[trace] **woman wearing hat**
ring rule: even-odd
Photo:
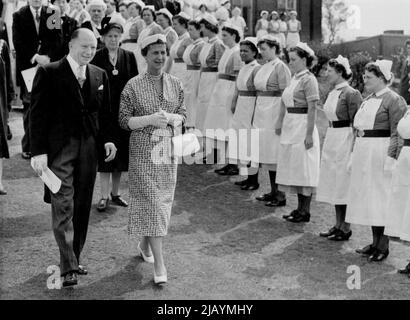
[[[162,70],[167,57],[166,38],[162,33],[152,36],[146,37],[141,44],[142,54],[147,62],[147,71],[130,80],[125,87],[121,95],[119,118],[120,125],[123,129],[131,131],[130,144],[130,158],[129,177],[130,197],[128,231],[130,237],[136,239],[143,238],[137,247],[138,253],[146,262],[154,263],[154,284],[159,284],[167,282],[167,271],[164,263],[162,245],[163,239],[167,234],[170,221],[176,183],[178,161],[172,154],[171,139],[181,126],[185,119],[184,95],[181,81]]]
[[[172,21],[173,15],[165,8],[158,10],[157,15],[156,22],[160,25],[167,40],[167,44],[168,52],[169,52],[172,45],[176,42],[178,38],[178,34],[176,32],[172,27]]]
[[[187,47],[183,55],[183,59],[186,65],[186,81],[187,85],[184,87],[185,99],[185,104],[187,112],[186,127],[191,128],[195,127],[198,90],[199,86],[201,65],[199,57],[205,43],[201,36],[201,27],[199,22],[193,20],[188,23],[188,30],[190,37],[193,42]]]
[[[365,88],[370,94],[360,107],[355,116],[353,125],[357,133],[351,161],[351,179],[347,205],[346,222],[363,225],[372,226],[373,241],[370,245],[355,251],[368,257],[368,261],[381,261],[388,257],[389,251],[389,239],[384,233],[385,228],[391,220],[391,214],[388,210],[387,201],[391,188],[392,174],[399,152],[397,125],[407,109],[406,101],[400,96],[388,88],[392,78],[391,68],[393,61],[385,60],[379,60],[368,64],[365,69],[364,80]]]
[[[275,125],[280,113],[281,101],[282,93],[289,84],[291,78],[291,74],[289,69],[286,65],[279,57],[281,50],[280,45],[276,38],[270,35],[266,35],[259,40],[258,44],[263,60],[268,62],[254,70],[253,82],[257,91],[256,106],[252,124],[253,128],[257,134],[252,137],[252,145],[258,145],[259,152],[253,152],[251,156],[252,168],[265,167],[269,172],[271,192],[257,198],[257,200],[263,201],[267,201],[266,206],[282,206],[286,205],[286,199],[284,194],[278,190],[277,185],[275,181],[277,168],[279,145],[279,138],[275,132]]]
[[[285,46],[285,42],[281,41],[283,40],[280,34],[280,22],[279,15],[276,11],[272,11],[271,15],[271,19],[269,23],[268,33],[274,37],[278,41],[281,46],[281,48],[284,48]]]
[[[95,56],[91,63],[105,70],[108,76],[110,86],[111,108],[113,114],[118,118],[120,99],[120,95],[126,83],[138,73],[135,57],[132,52],[121,49],[119,46],[123,30],[121,24],[109,23],[102,31],[103,40],[105,47],[97,51]],[[115,160],[108,163],[104,161],[106,157],[103,145],[99,147],[99,155],[98,172],[100,172],[101,186],[101,198],[97,206],[97,211],[105,211],[108,205],[110,195],[112,204],[126,207],[128,205],[121,197],[119,193],[119,187],[122,172],[128,171],[128,162],[129,154],[128,150],[129,140],[129,131],[123,130],[118,125],[116,129],[117,153]],[[109,188],[110,176],[112,179],[112,188],[110,193]]]
[[[204,122],[211,97],[218,78],[218,68],[219,62],[225,50],[225,47],[221,39],[217,36],[218,32],[218,22],[214,16],[208,14],[198,23],[200,23],[203,36],[208,38],[208,40],[203,47],[199,57],[201,65],[201,73],[198,92],[198,100],[196,104],[197,109],[196,118],[196,123],[195,127],[200,130],[204,130]]]
[[[122,36],[121,43],[121,47],[126,50],[132,51],[132,52],[136,50],[138,46],[137,42],[138,38],[142,31],[145,27],[145,23],[141,17],[141,13],[142,9],[145,5],[141,0],[135,0],[127,4],[122,4],[126,6],[129,17],[126,21],[124,28],[124,32]]]
[[[170,73],[183,81],[184,89],[187,85],[186,66],[183,60],[183,55],[186,49],[192,42],[192,40],[187,30],[188,28],[189,17],[183,12],[173,17],[173,27],[176,32],[179,38],[175,41],[170,50],[170,57],[167,61],[167,64],[165,68],[166,72]]]
[[[289,215],[283,217],[292,222],[308,222],[310,218],[310,206],[311,200],[319,181],[320,152],[319,135],[315,124],[316,116],[316,108],[319,97],[318,83],[314,75],[309,71],[314,59],[314,51],[305,43],[298,43],[295,47],[291,48],[289,54],[289,66],[294,74],[289,85],[282,94],[281,111],[276,126],[276,131],[280,138],[280,143],[277,168],[276,182],[279,186],[279,190],[288,193],[296,193],[298,198],[298,208]]]
[[[240,29],[231,24],[226,24],[222,29],[221,37],[226,48],[218,64],[218,78],[211,97],[207,111],[204,124],[205,134],[210,144],[214,146],[214,150],[219,149],[221,155],[225,153],[228,129],[230,128],[230,122],[232,118],[232,113],[231,109],[235,87],[236,76],[241,68],[242,64],[240,56],[240,49],[238,44],[240,41]],[[232,164],[228,164],[222,168],[214,171],[222,175],[234,175],[239,173],[237,166]],[[226,159],[219,159],[224,163]]]
[[[153,6],[145,6],[142,11],[142,17],[144,21],[146,26],[141,32],[138,38],[138,43],[137,41],[138,46],[134,53],[136,57],[138,68],[139,73],[145,72],[147,67],[145,58],[141,55],[141,44],[147,37],[158,34],[162,34],[163,32],[162,28],[155,22],[156,17],[155,10]]]
[[[241,30],[241,39],[243,39],[245,31],[247,26],[245,21],[243,17],[241,16],[242,12],[240,8],[239,7],[235,7],[232,11],[232,18],[229,19],[229,23],[233,24]]]
[[[106,24],[108,23],[109,19],[104,19],[105,13],[107,6],[102,0],[91,0],[88,4],[86,8],[91,18],[91,20],[84,21],[81,25],[81,27],[90,29],[94,34],[97,40],[97,50],[102,48],[104,45],[102,38],[102,31]]]
[[[297,11],[291,11],[290,14],[290,18],[288,22],[288,31],[287,35],[286,44],[288,49],[295,46],[296,44],[300,42],[300,36],[299,34],[301,30],[301,22],[295,18],[297,17]]]
[[[331,126],[327,130],[322,152],[321,161],[319,184],[317,189],[316,200],[334,205],[336,213],[336,224],[328,232],[320,233],[320,236],[329,238],[329,240],[340,241],[348,240],[352,234],[349,224],[345,222],[347,198],[350,180],[350,173],[348,170],[348,166],[354,138],[352,126],[353,120],[356,113],[361,104],[362,100],[360,92],[352,88],[347,81],[351,78],[352,74],[348,59],[339,55],[336,59],[329,60],[327,71],[327,82],[335,88],[330,92],[324,105],[324,110]]]
[[[258,20],[256,26],[255,25],[256,37],[259,39],[263,36],[268,34],[269,23],[268,19],[267,21],[269,15],[268,11],[263,10],[260,15],[261,18]]]
[[[239,172],[241,176],[247,176],[247,179],[240,181],[234,183],[248,190],[257,188],[258,184],[257,168],[246,168],[251,159],[250,155],[252,151],[251,146],[251,136],[252,120],[255,108],[256,98],[256,89],[253,82],[252,75],[254,71],[259,65],[256,58],[259,53],[256,37],[248,37],[240,43],[240,55],[244,64],[241,69],[237,77],[236,86],[231,108],[233,114],[231,128],[235,130],[237,135],[229,136],[228,147],[228,155],[230,163],[235,164],[239,163]],[[242,133],[246,131],[246,136]]]
[[[399,122],[397,126],[397,131],[399,135],[404,141],[403,147],[400,152],[395,168],[392,174],[392,181],[387,209],[390,217],[389,217],[385,231],[385,234],[390,236],[397,237],[405,241],[410,242],[410,109]],[[402,274],[406,274],[410,279],[410,262],[404,269],[397,271]]]

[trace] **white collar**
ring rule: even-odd
[[[184,33],[180,36],[179,35],[179,40],[189,39],[187,38],[189,38],[189,34],[187,31]]]
[[[376,97],[379,97],[384,94],[390,91],[391,90],[387,87],[385,87],[385,88],[381,90],[376,93],[375,92]]]
[[[215,35],[214,37],[208,40],[209,43],[213,43],[217,41],[218,39],[219,38]]]
[[[337,90],[339,90],[343,88],[348,86],[349,84],[345,81],[341,83],[340,83],[337,85],[336,85],[334,89]]]
[[[307,69],[304,70],[296,74],[295,75],[296,78],[298,78],[309,72],[309,70]]]
[[[41,17],[41,11],[42,7],[41,7],[38,9],[37,10],[35,9],[31,6],[30,5],[30,10],[34,18],[36,14],[36,11],[38,11],[38,13]]]
[[[77,78],[77,75],[78,69],[80,66],[71,56],[69,53],[67,56],[67,60],[72,70],[72,71],[76,78]],[[85,69],[86,71],[86,67],[84,64],[83,69],[83,77],[86,78]]]
[[[201,38],[199,38],[197,39],[193,42],[193,46],[194,45],[198,44],[205,41]]]

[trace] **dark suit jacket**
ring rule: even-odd
[[[20,72],[23,70],[33,67],[30,61],[36,53],[49,56],[51,61],[56,61],[59,57],[59,51],[63,41],[61,28],[47,28],[47,21],[52,24],[54,12],[47,13],[48,6],[42,6],[40,13],[40,17],[39,34],[37,34],[33,16],[29,6],[25,6],[13,14],[13,22],[12,26],[14,47],[16,51],[16,68],[19,81],[23,81]]]
[[[109,17],[104,17],[101,22],[101,29],[96,28],[101,35],[102,30],[109,22],[111,18]],[[92,31],[93,31],[92,25],[90,21],[85,21],[81,26],[81,28],[86,28]],[[103,42],[101,37],[99,38],[98,39],[97,46],[97,50],[101,49],[105,46]]]
[[[410,87],[409,83],[410,77],[409,78],[410,70],[410,63],[407,63],[407,61],[404,61],[404,62],[401,69],[401,74],[400,89],[400,93],[404,98],[409,106],[410,102],[410,93],[409,91]]]
[[[31,99],[30,120],[30,130],[31,152],[33,156],[47,153],[49,164],[53,161],[55,157],[72,136],[84,129],[84,124],[94,137],[99,137],[104,143],[116,141],[112,135],[114,118],[111,113],[109,84],[107,75],[105,71],[93,65],[89,64],[86,71],[88,84],[83,86],[89,88],[84,98],[77,80],[66,58],[57,62],[51,63],[45,66],[39,67],[34,80]]]

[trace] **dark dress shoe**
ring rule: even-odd
[[[5,189],[0,189],[0,195],[7,195],[7,193]]]
[[[230,166],[228,169],[218,174],[225,176],[226,174],[226,176],[230,176],[239,175],[239,168],[238,170],[237,166]]]
[[[260,187],[259,183],[255,183],[257,184],[247,184],[241,187],[241,190],[249,190],[251,191],[259,189],[259,185]]]
[[[336,233],[328,237],[329,240],[336,241],[345,241],[349,240],[349,239],[352,235],[352,231],[350,231],[346,233],[341,230],[338,230]]]
[[[321,237],[328,237],[333,235],[340,229],[338,229],[334,226],[326,232],[323,232],[318,235]]]
[[[111,192],[111,199],[112,203],[113,203],[118,206],[124,207],[128,207],[128,203],[123,199],[122,199],[120,195],[114,196]]]
[[[62,285],[64,287],[73,286],[78,284],[77,274],[74,272],[70,272],[65,275],[64,278]]]
[[[22,155],[22,158],[26,160],[31,159],[31,153],[29,152],[22,152],[21,157]]]
[[[382,251],[378,249],[377,249],[368,257],[368,261],[371,262],[380,262],[384,260],[388,257],[389,253],[389,249],[387,249],[384,251]]]
[[[286,219],[287,221],[295,223],[308,222],[310,221],[310,213],[304,212],[302,213],[298,211],[298,213],[289,217]]]
[[[271,201],[270,201],[265,204],[265,206],[272,207],[279,207],[286,206],[286,199],[282,200],[279,200],[275,199]]]
[[[398,273],[401,274],[405,274],[410,275],[410,263],[403,269],[398,270]]]
[[[218,174],[224,174],[229,168],[229,164],[219,169],[215,169],[214,172]]]
[[[106,199],[102,198],[97,205],[97,210],[100,212],[102,212],[106,210],[108,206],[108,203],[109,199]]]
[[[283,219],[287,219],[292,216],[300,214],[299,213],[299,211],[297,210],[293,210],[290,214],[286,215],[283,215],[282,217]]]
[[[364,255],[370,255],[377,249],[371,244],[361,249],[356,249],[356,253],[358,253]]]
[[[261,201],[270,201],[274,200],[274,195],[272,193],[269,193],[265,194],[261,196],[256,197],[256,200]]]
[[[237,180],[234,184],[238,186],[243,186],[247,184],[248,184],[249,180],[247,178],[246,180],[238,181]]]
[[[78,272],[76,272],[80,275],[86,275],[88,274],[88,270],[83,266],[82,265],[78,265]]]

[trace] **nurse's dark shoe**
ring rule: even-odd
[[[389,249],[387,249],[384,251],[382,251],[378,249],[377,249],[368,257],[368,261],[371,262],[380,262],[384,260],[388,257],[389,253]]]
[[[266,203],[265,202],[265,206],[272,207],[279,207],[286,206],[286,199],[282,200],[273,199],[273,200]]]
[[[376,247],[375,247],[371,244],[361,249],[356,249],[356,253],[358,253],[364,255],[368,255],[370,256],[376,249]]]
[[[274,195],[271,193],[267,193],[260,196],[256,197],[256,200],[261,201],[270,201],[274,200]]]
[[[249,183],[249,179],[247,179],[240,181],[236,181],[234,184],[238,186],[242,186],[241,187]]]
[[[224,175],[227,170],[229,169],[230,165],[228,165],[230,164],[226,165],[223,167],[219,169],[214,170],[215,173],[222,175]]]
[[[299,213],[286,219],[287,221],[295,223],[308,222],[310,221],[310,213],[304,212],[303,213],[299,212],[297,212]]]
[[[339,229],[334,226],[326,232],[323,232],[318,235],[321,237],[328,237],[334,235]]]
[[[283,215],[282,217],[283,219],[287,219],[292,216],[300,214],[299,213],[299,211],[297,210],[293,210],[290,214],[286,215]]]
[[[241,190],[248,190],[253,191],[259,189],[259,183],[249,183],[241,187]]]
[[[398,270],[398,273],[401,274],[405,274],[410,275],[410,263],[403,269]]]
[[[349,239],[352,235],[352,231],[350,231],[346,233],[341,230],[337,230],[339,231],[328,237],[329,240],[336,241],[348,241]]]

